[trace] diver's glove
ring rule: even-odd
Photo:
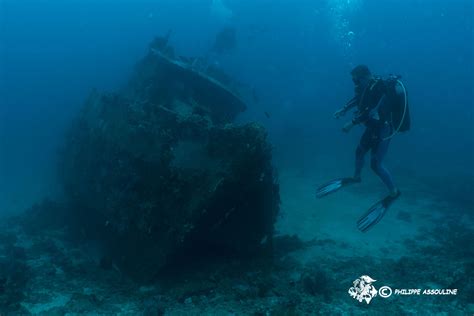
[[[343,130],[342,128],[343,132],[347,133],[356,125],[352,122],[354,121],[349,121],[351,122],[346,123],[343,128]]]

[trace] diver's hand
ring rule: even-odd
[[[346,112],[345,108],[343,108],[335,112],[333,116],[335,116],[333,117],[337,119],[340,118],[342,116],[344,116]]]
[[[350,122],[346,123],[343,128],[343,130],[342,128],[343,132],[347,133],[351,130],[354,125],[351,120]]]

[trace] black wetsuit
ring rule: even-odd
[[[364,124],[366,127],[356,151],[355,173],[355,177],[359,178],[364,164],[364,158],[368,151],[371,150],[371,166],[374,171],[381,179],[392,193],[396,189],[391,175],[383,164],[383,160],[388,150],[391,136],[394,130],[389,115],[390,107],[393,102],[399,102],[399,95],[388,92],[386,81],[379,79],[372,79],[369,83],[361,92],[356,86],[356,96],[348,103],[348,108],[357,107],[356,117],[352,120],[353,124]]]

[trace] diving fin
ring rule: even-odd
[[[361,181],[353,178],[340,178],[331,181],[319,187],[316,191],[316,197],[319,198],[323,197],[334,192],[335,192],[344,186],[355,183],[359,183]]]
[[[389,195],[384,198],[375,204],[358,220],[357,225],[358,229],[362,232],[366,232],[380,221],[394,201],[400,196],[400,192],[398,191],[397,195],[393,196]]]

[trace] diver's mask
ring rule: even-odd
[[[364,87],[369,84],[370,80],[370,78],[366,77],[353,77],[352,80],[356,87],[357,86]]]

